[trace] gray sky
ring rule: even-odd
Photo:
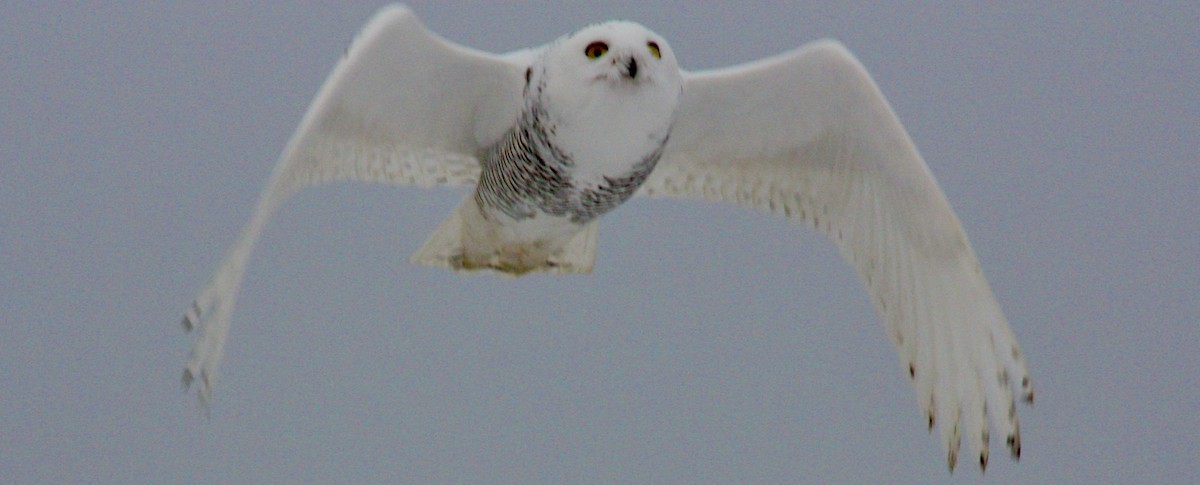
[[[469,278],[404,262],[455,205],[464,192],[345,184],[311,189],[293,198],[269,225],[245,277],[210,420],[178,383],[190,341],[179,328],[179,317],[249,216],[270,169],[307,105],[353,35],[382,3],[345,1],[246,5],[131,1],[118,3],[8,2],[0,8],[0,476],[13,483],[498,482],[695,482],[928,483],[982,479],[969,463],[950,476],[866,293],[831,244],[807,230],[758,213],[713,204],[636,200],[604,219],[596,273],[583,277]],[[1020,408],[1025,455],[1016,465],[997,451],[983,480],[999,483],[1197,483],[1196,438],[1200,432],[1200,95],[1200,4],[1190,2],[1056,2],[953,4],[810,2],[795,6],[723,7],[616,2],[574,7],[413,2],[430,29],[460,44],[496,52],[537,45],[588,23],[619,17],[639,21],[669,39],[683,67],[696,70],[756,60],[822,37],[837,37],[861,58],[894,106],[962,220],[1028,358],[1038,398],[1035,408]]]

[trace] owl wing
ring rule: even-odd
[[[1032,402],[1032,390],[1023,358],[957,218],[924,161],[868,73],[844,47],[833,41],[821,41],[779,56],[728,69],[685,74],[681,108],[662,160],[642,190],[643,195],[728,201],[766,211],[809,225],[830,237],[859,274],[887,328],[902,365],[916,388],[920,405],[931,427],[937,420],[951,469],[956,463],[962,432],[984,467],[988,456],[989,417],[1016,458],[1020,448],[1013,384],[1024,399]]]
[[[413,13],[404,7],[392,6],[382,9],[361,31],[319,91],[279,159],[253,215],[215,273],[183,317],[184,331],[199,330],[183,375],[185,388],[198,377],[201,403],[208,403],[229,326],[229,318],[249,254],[271,214],[288,196],[302,188],[333,180],[412,184],[421,186],[474,183],[480,171],[477,155],[512,126],[520,110],[524,76],[533,51],[524,51],[501,57],[472,50],[451,43],[426,30]]]

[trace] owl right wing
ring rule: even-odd
[[[183,375],[185,388],[198,378],[200,401],[207,405],[229,327],[229,318],[249,254],[269,217],[288,196],[303,188],[329,181],[343,180],[425,186],[475,183],[480,171],[477,156],[513,125],[521,107],[525,72],[535,51],[522,51],[506,56],[496,56],[455,45],[428,31],[408,8],[391,5],[381,10],[360,32],[317,94],[279,159],[251,219],[214,274],[183,317],[184,331],[199,330]]]
[[[1020,441],[1014,395],[1031,402],[1033,393],[1026,366],[1010,327],[995,299],[957,217],[902,125],[865,69],[842,45],[826,40],[778,56],[722,70],[685,73],[683,96],[675,125],[658,167],[642,189],[642,195],[720,200],[771,212],[814,228],[828,235],[858,272],[885,324],[904,369],[917,391],[919,403],[931,428],[937,421],[952,470],[964,435],[982,467],[988,460],[989,418],[1015,457],[1019,455]]]

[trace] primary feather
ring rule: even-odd
[[[183,374],[185,386],[199,378],[199,398],[207,405],[229,327],[229,318],[247,259],[268,218],[286,197],[302,188],[334,179],[429,186],[478,184],[477,188],[412,257],[415,262],[465,269],[481,268],[516,274],[532,271],[564,273],[589,271],[595,259],[597,219],[637,191],[644,196],[721,200],[774,213],[829,235],[859,274],[885,324],[930,428],[937,422],[950,469],[954,469],[963,436],[982,467],[987,465],[989,436],[993,430],[1004,436],[1012,456],[1020,456],[1020,438],[1013,396],[1032,402],[1033,392],[1022,355],[954,212],[887,102],[859,62],[839,43],[824,40],[779,56],[728,69],[700,72],[679,71],[667,43],[643,27],[626,22],[595,25],[541,48],[497,56],[457,46],[428,32],[406,8],[394,6],[383,9],[362,31],[319,92],[279,160],[251,220],[183,318],[184,329],[200,331]],[[562,95],[581,88],[572,75],[591,72],[586,78],[610,84],[593,95]],[[572,60],[571,55],[611,61],[611,66]]]

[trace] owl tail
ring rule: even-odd
[[[465,257],[466,224],[484,224],[473,197],[469,197],[441,224],[409,259],[411,263],[428,266],[447,267],[459,272],[486,270],[515,277],[530,273],[570,274],[577,273],[590,273],[594,265],[597,245],[598,221],[590,221],[562,247],[551,251],[544,257],[518,264],[501,262],[501,258],[495,257],[487,261],[471,261]]]

